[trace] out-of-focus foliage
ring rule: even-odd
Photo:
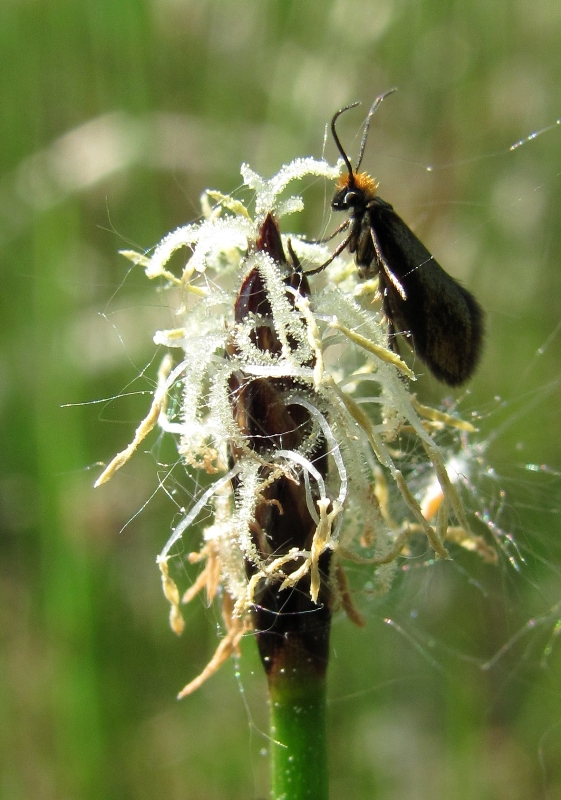
[[[517,572],[504,557],[499,567],[484,566],[472,555],[405,573],[388,598],[371,597],[364,569],[352,576],[357,602],[369,623],[364,631],[341,619],[334,626],[331,674],[331,781],[335,798],[521,798],[555,796],[561,788],[561,646],[555,637],[560,600],[558,530],[560,445],[559,441],[561,189],[560,9],[549,0],[535,2],[344,0],[323,3],[105,0],[6,0],[0,27],[0,244],[2,276],[0,527],[0,653],[0,797],[25,798],[244,800],[267,794],[264,680],[250,639],[244,642],[240,677],[227,667],[181,705],[174,695],[205,664],[216,645],[216,611],[193,603],[182,639],[170,633],[155,558],[192,489],[175,463],[174,447],[156,436],[105,488],[91,489],[100,466],[125,445],[148,407],[160,356],[151,340],[153,330],[175,325],[164,299],[116,250],[149,248],[169,230],[199,215],[199,195],[206,186],[234,192],[243,160],[266,176],[299,155],[322,155],[324,126],[337,108],[358,99],[367,106],[382,89],[400,87],[375,116],[364,164],[380,181],[380,189],[446,268],[474,292],[488,312],[487,343],[482,365],[460,407],[482,412],[480,426],[491,443],[485,456],[497,469],[475,492],[473,503],[515,534],[525,562]],[[309,236],[322,235],[332,188],[321,183],[305,187],[307,215],[297,222]],[[341,136],[352,155],[358,149],[361,115],[351,111],[341,122]],[[418,392],[434,403],[444,392],[429,378]],[[553,124],[553,129],[511,151],[510,145]],[[504,511],[492,502],[501,487],[507,492]],[[336,151],[328,139],[325,154],[334,162]]]

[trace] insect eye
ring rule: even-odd
[[[345,194],[344,201],[347,207],[352,207],[357,205],[359,201],[359,193],[355,191],[350,191]]]
[[[334,196],[331,205],[334,210],[347,210],[348,207],[346,203],[346,198],[347,194],[343,191],[338,191]]]

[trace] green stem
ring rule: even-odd
[[[269,676],[271,736],[271,800],[328,800],[327,752],[326,741],[326,683],[325,672],[321,676],[315,668],[300,664],[287,665]]]

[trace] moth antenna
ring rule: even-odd
[[[372,116],[385,98],[389,95],[397,91],[396,87],[391,89],[376,97],[376,98],[369,111],[365,125],[362,139],[360,147],[358,160],[354,172],[358,172],[363,158],[371,120]],[[343,112],[338,112],[333,121],[334,122],[338,115]],[[348,161],[344,155],[347,165]],[[339,145],[340,152],[342,151]],[[332,124],[332,131],[333,129],[333,122]],[[353,107],[352,105],[347,108]],[[344,112],[346,109],[342,109]]]
[[[333,117],[331,123],[331,132],[336,145],[344,161],[349,173],[351,181],[353,177],[353,169],[349,159],[341,144],[336,131],[335,124],[338,118],[345,112],[359,105],[359,102],[355,102],[337,111]]]

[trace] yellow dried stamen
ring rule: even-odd
[[[415,395],[412,395],[410,399],[413,406],[419,415],[429,420],[440,423],[464,431],[472,433],[478,431],[471,423],[453,416],[446,413],[420,403]]]
[[[376,344],[367,338],[359,334],[342,324],[335,317],[329,322],[329,326],[340,331],[351,341],[368,352],[371,353],[386,363],[393,365],[410,379],[415,381],[416,377],[412,371],[398,355],[389,349]]]
[[[330,543],[333,522],[336,517],[342,510],[341,504],[333,500],[332,509],[328,514],[327,509],[331,502],[328,498],[320,498],[317,502],[320,518],[312,541],[310,570],[311,576],[310,595],[313,602],[317,602],[320,586],[319,558]]]
[[[471,532],[467,533],[462,527],[455,526],[448,527],[446,538],[451,541],[469,551],[475,552],[487,563],[496,564],[498,560],[498,556],[496,550],[490,546],[482,536],[476,535]]]
[[[184,627],[184,620],[179,607],[179,591],[177,585],[170,576],[168,566],[168,557],[162,558],[158,556],[157,562],[161,572],[162,586],[164,595],[170,604],[170,615],[169,619],[171,629],[178,635],[182,634]]]
[[[142,266],[145,270],[148,278],[153,279],[160,276],[176,286],[181,286],[189,292],[199,297],[207,297],[208,291],[206,288],[192,285],[187,282],[191,276],[192,272],[185,274],[179,279],[171,272],[162,266],[158,266],[156,270],[153,269],[152,259],[144,255],[133,250],[122,250],[118,252],[136,265]]]
[[[423,515],[420,505],[414,497],[402,474],[395,466],[384,444],[376,434],[369,419],[360,406],[333,384],[335,389],[348,411],[366,434],[378,461],[389,469],[392,476],[397,485],[406,504],[423,530],[436,554],[442,558],[448,558],[448,553],[437,533],[429,524]],[[439,453],[434,448],[430,448],[424,443],[428,453],[432,458],[437,474],[442,485],[440,466],[444,469],[448,485],[451,485]],[[457,497],[460,507],[458,511],[463,512],[463,508]],[[455,513],[457,504],[452,503]]]
[[[314,353],[315,364],[313,373],[314,387],[317,391],[322,384],[324,369],[323,352],[321,339],[321,335],[314,316],[310,308],[310,302],[308,298],[301,295],[297,292],[294,292],[295,306],[305,319],[308,341]]]
[[[390,512],[390,501],[388,485],[383,470],[379,467],[375,465],[374,472],[374,493],[379,505],[380,512],[383,520],[392,531],[398,527]]]
[[[208,576],[208,564],[199,574],[192,585],[184,593],[181,599],[181,604],[187,604],[201,591],[206,587]]]
[[[442,488],[444,496],[448,499],[455,515],[459,523],[467,532],[471,530],[466,516],[464,507],[456,488],[451,481],[449,476],[440,451],[435,446],[430,446],[427,442],[423,441],[423,445],[435,468],[437,478]]]
[[[217,543],[211,541],[206,544],[200,552],[193,552],[189,554],[188,561],[193,564],[205,560],[207,562],[203,570],[200,572],[192,586],[187,589],[181,599],[181,604],[188,604],[201,590],[206,589],[207,601],[209,605],[213,600],[220,584],[222,566]]]
[[[210,677],[233,655],[237,654],[241,640],[245,634],[252,630],[252,625],[248,619],[242,619],[231,616],[231,626],[226,635],[220,642],[212,658],[200,674],[186,685],[178,694],[177,698],[181,699],[189,695],[197,689]]]
[[[356,607],[353,602],[347,580],[346,574],[341,564],[337,561],[336,570],[336,584],[340,599],[341,604],[349,620],[359,627],[365,627],[365,620]]]
[[[171,371],[172,363],[171,355],[167,354],[161,363],[158,373],[158,382],[150,409],[147,415],[137,428],[132,441],[126,448],[115,456],[94,484],[95,489],[112,478],[116,471],[126,464],[140,444],[156,425],[161,414],[165,414],[167,403],[168,392],[167,379]]]
[[[212,208],[208,205],[203,207],[206,216],[210,217],[212,215],[219,216],[221,210],[225,209],[232,212],[235,216],[242,216],[251,220],[248,210],[242,202],[233,198],[229,195],[225,195],[216,190],[206,190],[201,197],[203,205],[207,197],[213,200],[218,204]]]

